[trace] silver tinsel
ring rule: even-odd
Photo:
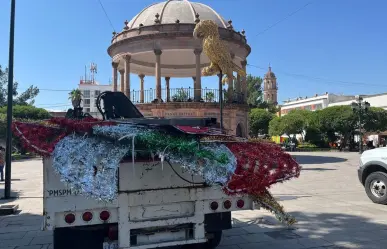
[[[84,137],[76,135],[71,135],[64,138],[57,144],[53,153],[53,166],[55,170],[60,176],[62,181],[66,183],[73,189],[88,197],[95,199],[109,202],[115,199],[117,195],[117,171],[120,161],[128,152],[133,154],[133,161],[135,149],[134,143],[134,138],[146,132],[155,132],[132,125],[122,124],[115,126],[98,126],[93,128],[94,135],[101,135],[112,138],[113,140],[132,139],[131,143],[122,144],[112,142],[94,137]],[[211,152],[215,155],[227,154],[228,163],[223,164],[213,159],[205,158],[199,161],[196,155],[185,156],[168,152],[168,146],[157,151],[150,151],[151,154],[155,154],[163,160],[165,159],[179,164],[191,173],[202,176],[208,184],[219,183],[223,185],[226,184],[234,172],[237,164],[235,156],[232,153],[225,145],[219,144],[204,145],[202,148]]]
[[[213,152],[216,156],[224,153],[228,156],[228,163],[222,164],[214,160],[206,159],[199,163],[195,155],[193,155],[190,157],[181,157],[180,155],[170,154],[166,153],[166,157],[172,162],[180,164],[191,173],[199,175],[203,177],[206,183],[210,184],[219,183],[223,185],[227,183],[230,178],[235,171],[237,164],[236,157],[232,153],[225,145],[221,144],[205,145],[202,148]]]
[[[96,136],[101,135],[103,136],[112,138],[117,140],[125,138],[130,138],[138,135],[145,132],[149,132],[150,131],[144,128],[141,128],[138,126],[133,125],[129,124],[118,124],[120,125],[110,126],[97,126],[93,127],[93,134],[98,135]]]
[[[56,146],[53,155],[53,166],[55,170],[60,176],[62,181],[69,185],[73,189],[78,191],[83,195],[99,200],[107,201],[111,201],[116,198],[117,192],[117,171],[120,161],[129,150],[129,146],[123,146],[106,141],[90,137],[83,137],[75,135],[70,135],[61,140]]]

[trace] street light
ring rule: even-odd
[[[359,122],[359,127],[358,125],[359,131],[359,153],[360,155],[363,151],[362,132],[362,117],[368,110],[370,106],[371,105],[367,102],[362,100],[364,99],[360,96],[358,94],[355,98],[356,102],[352,102],[351,105],[352,108],[354,112],[358,114]]]

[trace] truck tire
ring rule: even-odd
[[[208,240],[207,243],[206,242],[203,246],[203,249],[214,249],[219,246],[219,245],[221,241],[222,235],[222,231],[218,231],[213,233],[214,237],[213,238]]]
[[[387,174],[383,172],[377,171],[379,172],[374,172],[372,173],[367,177],[364,185],[367,196],[375,203],[386,205],[387,203],[387,191],[386,187],[387,181]]]

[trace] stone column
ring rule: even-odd
[[[247,80],[246,82],[247,73],[246,73],[246,77],[242,77],[241,81],[241,85],[243,97],[243,103],[246,103],[247,99]],[[246,72],[246,69],[247,61],[245,60],[241,62],[242,68],[245,72]]]
[[[145,75],[141,74],[139,75],[138,75],[140,79],[140,103],[144,103],[144,79]]]
[[[194,100],[198,102],[199,101],[200,101],[202,97],[201,94],[201,62],[200,58],[202,51],[202,49],[195,49],[194,51],[195,57],[196,73],[195,77],[196,79],[194,83]]]
[[[235,85],[235,92],[236,92],[238,97],[238,101],[242,101],[241,94],[242,94],[241,89],[241,79],[240,74],[237,74],[237,77]]]
[[[233,95],[234,91],[234,77],[232,73],[231,75],[227,75],[228,79],[228,102],[232,103],[233,101],[234,93]],[[231,53],[231,58],[234,59],[235,55]]]
[[[131,57],[130,55],[127,55],[124,57],[125,61],[125,91],[125,95],[130,99],[131,99],[130,92],[131,88],[130,83],[130,63]]]
[[[120,76],[120,91],[123,93],[125,93],[125,78],[124,73],[125,75],[125,70],[119,70]]]
[[[166,102],[170,102],[170,77],[165,77],[166,87]]]
[[[194,94],[193,99],[195,102],[200,100],[197,100],[197,97],[196,88],[197,90],[196,86],[197,88],[196,81],[196,77],[194,76],[192,76],[193,82],[193,88]],[[191,95],[190,91],[188,94],[189,94],[189,98],[191,98],[191,97],[190,93]],[[189,88],[190,90],[190,87]]]
[[[159,49],[155,49],[154,52],[156,56],[155,70],[156,84],[156,99],[159,101],[161,101],[161,57],[162,51]]]
[[[118,84],[118,74],[117,70],[118,66],[118,63],[113,62],[112,64],[113,70],[113,92],[117,92]]]

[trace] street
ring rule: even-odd
[[[278,224],[273,216],[266,211],[246,211],[233,213],[233,229],[224,232],[224,236],[219,249],[238,249],[289,248],[293,249],[302,248],[364,248],[368,249],[381,248],[387,248],[387,223],[386,206],[374,204],[368,198],[357,177],[358,153],[320,152],[318,153],[292,153],[296,159],[303,167],[300,178],[281,184],[275,185],[271,190],[284,206],[299,221],[294,227],[289,229]],[[10,201],[0,200],[0,204],[6,204],[14,203],[19,205],[20,213],[14,216],[0,216],[0,249],[35,249],[52,248],[52,232],[41,231],[42,197],[42,172],[41,159],[13,162],[12,181],[13,194],[20,198]],[[0,189],[4,189],[4,183],[0,183]]]

